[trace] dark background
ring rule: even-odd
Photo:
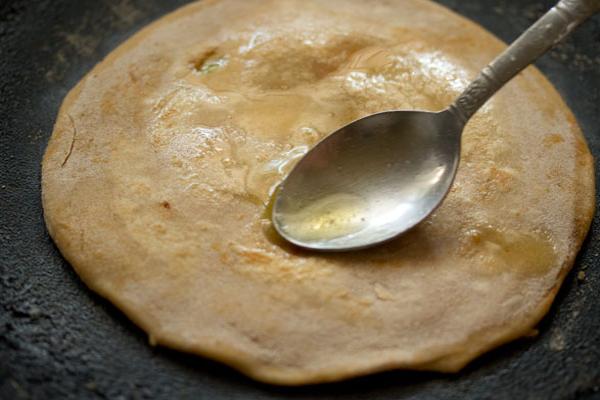
[[[97,62],[140,27],[180,5],[185,0],[0,0],[0,399],[108,398],[113,399],[247,399],[331,399],[339,396],[351,399],[543,399],[600,398],[600,269],[599,222],[596,216],[589,236],[549,315],[540,323],[540,335],[535,339],[525,339],[506,345],[478,359],[458,375],[394,371],[340,383],[300,388],[282,388],[256,383],[218,363],[160,348],[154,349],[147,344],[146,335],[103,299],[86,289],[53,244],[44,228],[40,198],[40,163],[59,106],[67,91]],[[597,159],[600,155],[600,22],[598,15],[538,63],[572,108]],[[441,0],[443,4],[478,22],[504,40],[509,42],[552,5],[552,1],[500,0]]]

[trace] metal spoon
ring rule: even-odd
[[[374,114],[355,121],[329,135],[302,158],[280,186],[273,205],[272,220],[278,233],[292,243],[310,249],[333,251],[360,249],[384,242],[414,227],[437,208],[451,188],[459,163],[462,131],[469,118],[501,87],[527,66],[568,35],[581,23],[600,9],[600,0],[562,0],[536,22],[480,73],[452,105],[440,112],[412,111],[391,111]]]

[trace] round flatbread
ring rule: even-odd
[[[296,160],[328,133],[361,116],[388,109],[438,110],[447,106],[487,62],[505,46],[479,26],[434,3],[419,0],[371,1],[329,0],[221,0],[192,3],[150,25],[116,49],[70,92],[61,108],[43,163],[42,187],[46,226],[63,254],[90,288],[110,300],[149,334],[150,342],[222,361],[257,379],[278,384],[303,384],[330,381],[392,368],[455,372],[483,352],[531,332],[548,309],[588,230],[594,207],[593,161],[574,117],[550,83],[534,68],[525,69],[471,119],[463,135],[463,155],[454,187],[440,208],[414,230],[378,248],[343,254],[320,254],[291,247],[278,238],[267,219],[270,195]]]

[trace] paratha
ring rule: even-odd
[[[111,301],[148,334],[150,342],[219,360],[260,381],[289,385],[327,382],[393,368],[455,372],[479,355],[503,343],[531,333],[552,302],[588,230],[594,207],[593,161],[574,116],[551,85],[534,67],[527,68],[482,108],[466,126],[461,163],[452,191],[439,209],[416,229],[382,246],[358,252],[327,254],[304,251],[283,242],[273,231],[268,217],[271,194],[297,159],[325,135],[359,117],[387,109],[442,110],[505,45],[477,25],[432,2],[417,0],[251,0],[218,0],[192,3],[158,20],[122,44],[82,79],[63,102],[43,161],[42,190],[46,224],[59,249],[88,287]]]

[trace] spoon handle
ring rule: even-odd
[[[477,77],[463,92],[448,109],[464,123],[498,90],[522,70],[571,33],[581,23],[600,10],[600,0],[561,0],[512,43],[508,48],[482,70]]]

